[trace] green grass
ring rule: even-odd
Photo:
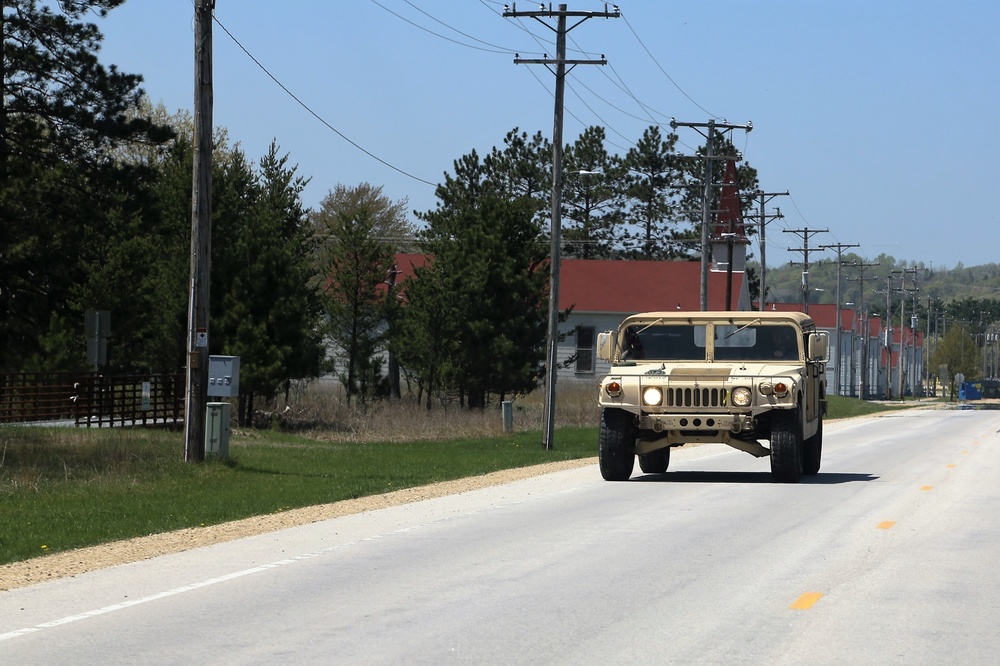
[[[890,403],[870,402],[857,399],[838,396],[828,396],[828,411],[827,418],[831,419],[846,418],[871,415],[882,412],[913,408],[921,404],[914,401],[905,404],[897,403]]]
[[[328,443],[271,431],[232,438],[229,461],[212,460],[200,466],[182,462],[183,442],[181,434],[155,431],[54,429],[6,427],[0,430],[0,563],[23,560],[42,554],[182,528],[205,525],[374,494],[505,469],[596,455],[597,428],[560,428],[555,449],[547,451],[542,447],[540,433],[527,432],[487,438],[395,443]]]
[[[517,467],[597,455],[597,428],[559,427],[554,450],[545,451],[538,431],[450,440],[382,443],[323,442],[296,435],[267,431],[233,435],[229,461],[213,460],[199,466],[182,462],[182,434],[150,430],[111,429],[99,430],[5,427],[0,428],[0,563],[22,560],[48,553],[183,528],[195,527],[374,494]],[[828,418],[843,418],[914,406],[880,404],[830,396]]]

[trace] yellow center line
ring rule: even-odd
[[[895,521],[883,521],[876,525],[877,529],[883,529],[887,530],[891,528],[895,525]]]
[[[934,487],[932,486],[926,485],[928,486],[923,486],[919,489],[923,491],[928,491],[932,489]]]
[[[948,464],[946,467],[950,469],[953,468],[957,467],[956,466],[955,464]]]
[[[800,610],[809,610],[823,595],[822,593],[814,592],[809,592],[801,595],[790,607],[791,609]]]

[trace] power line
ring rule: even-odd
[[[454,27],[419,7],[409,0],[402,0],[408,5],[437,23],[467,38],[490,47],[486,49],[466,44],[430,30],[412,21],[375,0],[370,0],[376,5],[412,26],[453,43],[471,48],[492,52],[529,54],[531,51],[509,49],[479,39]],[[653,117],[654,113],[664,119],[669,116],[654,109],[639,99],[628,87],[619,73],[611,65],[611,69],[618,81],[602,71],[602,75],[648,114],[647,118],[640,117],[625,110],[607,100],[576,77],[573,77],[574,82],[582,87],[590,94],[625,116],[653,124],[663,128],[666,124]],[[595,118],[610,131],[634,146],[635,142],[629,138],[590,106],[572,84],[570,88],[580,101]],[[531,31],[518,19],[517,26],[530,35],[539,48],[545,49],[546,45],[552,46],[545,39]],[[585,50],[574,40],[570,39],[579,54],[595,55],[597,53]],[[574,114],[569,114],[584,127],[589,125]],[[636,34],[637,41],[649,52]],[[611,143],[617,148],[626,150],[627,148]],[[479,0],[488,8],[486,0]],[[493,2],[494,5],[500,6],[504,3]],[[544,50],[536,53],[542,55]]]
[[[697,102],[685,91],[679,85],[666,71],[641,39],[626,17],[622,15],[625,23],[636,39],[652,60],[664,75],[682,95],[701,110],[711,117],[716,118],[720,117],[706,109]]]
[[[402,0],[408,5],[437,23],[467,38],[484,45],[488,48],[467,44],[433,31],[409,19],[375,0],[369,0],[374,4],[389,13],[412,26],[427,33],[444,40],[464,47],[487,52],[507,54],[512,54],[518,50],[504,47],[479,39],[456,28],[435,17],[407,0]]]
[[[402,169],[379,157],[351,139],[334,127],[297,96],[264,66],[226,27],[213,13],[213,20],[227,35],[269,78],[306,111],[326,127],[352,146],[383,165],[409,178],[436,188],[438,184],[419,177]]]

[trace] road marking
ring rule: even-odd
[[[932,486],[926,485],[928,486],[923,486],[919,489],[923,491],[928,491],[932,489],[934,487]]]
[[[895,521],[883,521],[876,525],[877,529],[882,529],[887,530],[895,525]]]
[[[957,467],[956,466],[955,464],[948,464],[946,467],[950,469],[953,468]]]
[[[963,450],[962,452],[961,450],[961,455],[968,455],[969,453],[969,451],[967,450]]]
[[[809,610],[823,595],[822,593],[814,592],[809,592],[801,595],[790,607],[791,609],[798,610]]]

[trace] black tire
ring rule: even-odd
[[[669,465],[670,455],[670,448],[668,447],[638,456],[639,464],[641,471],[648,474],[660,474],[666,472]]]
[[[803,447],[803,474],[809,476],[815,475],[819,472],[821,464],[823,432],[823,421],[821,416],[816,433],[812,437],[805,439]]]
[[[630,413],[617,409],[608,408],[602,410],[599,434],[599,464],[602,476],[607,481],[624,481],[629,479],[633,471],[635,459],[634,448],[636,434],[635,429],[635,417]]]
[[[775,481],[782,483],[798,483],[803,473],[803,466],[802,453],[803,445],[802,428],[799,408],[785,410],[776,410],[772,412],[771,436],[770,441],[770,462],[772,475]]]

